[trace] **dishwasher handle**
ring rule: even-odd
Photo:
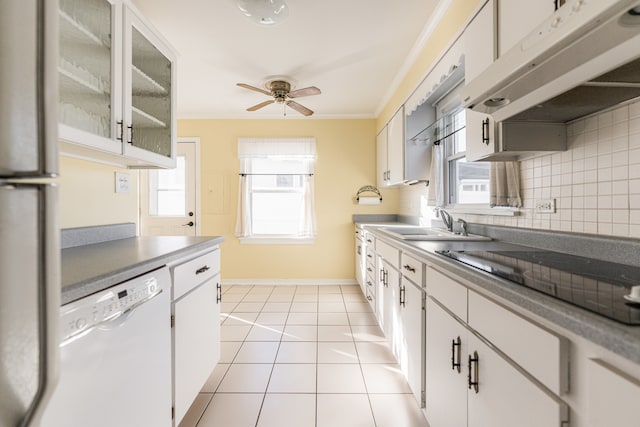
[[[163,292],[163,288],[158,288],[156,291],[132,305],[123,310],[113,314],[87,328],[79,331],[69,336],[60,343],[61,348],[79,339],[88,335],[96,329],[116,321],[117,320],[126,315],[128,317],[133,314],[134,311],[159,295]]]

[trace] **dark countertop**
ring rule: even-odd
[[[63,249],[61,259],[62,292],[61,301],[63,305],[161,267],[171,262],[190,255],[213,247],[221,243],[224,239],[220,236],[201,237],[178,236],[161,236],[155,237],[131,237]]]
[[[435,254],[436,250],[470,251],[477,250],[504,250],[517,248],[530,249],[535,246],[525,246],[517,239],[518,245],[500,239],[487,242],[417,241],[407,241],[398,239],[377,229],[388,224],[379,223],[356,224],[373,233],[376,237],[420,258],[428,264],[458,276],[469,288],[485,294],[492,295],[507,301],[521,310],[523,314],[532,314],[560,330],[566,330],[625,358],[640,365],[640,326],[629,326],[609,319],[581,308],[507,280],[494,276],[441,255]],[[474,234],[483,234],[474,229]],[[582,240],[586,236],[577,236]],[[389,224],[397,225],[397,221]],[[630,242],[636,246],[638,242]],[[593,237],[594,242],[599,238]]]

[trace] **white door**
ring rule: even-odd
[[[140,177],[140,235],[183,235],[196,236],[199,229],[197,222],[197,166],[198,162],[196,142],[179,142],[177,146],[176,169],[156,169],[142,171]]]

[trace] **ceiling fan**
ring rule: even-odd
[[[268,90],[261,89],[244,83],[237,83],[238,86],[251,90],[262,93],[268,96],[271,96],[275,99],[263,102],[248,108],[247,111],[255,111],[273,103],[283,104],[306,116],[312,115],[313,111],[291,99],[308,96],[321,94],[321,90],[314,86],[291,91],[291,84],[283,80],[274,80],[269,82],[265,85]]]

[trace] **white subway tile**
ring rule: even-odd
[[[613,182],[610,181],[606,182],[598,182],[598,195],[611,195],[612,193],[612,183]]]
[[[612,168],[610,167],[604,167],[606,168],[602,168],[598,169],[598,182],[609,181],[613,180],[612,179]]]
[[[627,237],[629,234],[629,225],[627,224],[618,224],[614,223],[612,229],[612,235],[616,236]]]
[[[629,210],[627,209],[614,209],[612,212],[612,222],[615,224],[628,224],[629,222]]]
[[[612,152],[616,152],[627,151],[629,148],[629,139],[628,134],[625,133],[623,136],[613,137],[615,138],[611,141],[612,147]]]
[[[640,101],[636,102],[635,102],[628,105],[629,111],[629,117],[640,117]]]
[[[605,112],[597,115],[597,120],[598,128],[600,129],[604,127],[610,126],[613,122],[613,112],[611,111],[607,111]]]
[[[612,190],[612,194],[615,195],[628,195],[629,193],[629,180],[627,179],[624,179],[620,180],[615,180],[613,181]]]
[[[598,234],[603,235],[611,235],[613,230],[612,225],[611,223],[599,223],[598,228]]]
[[[597,136],[598,138],[598,145],[604,147],[608,146],[610,147],[609,141],[612,139],[613,135],[613,126],[608,125],[610,126],[600,127],[598,130]]]
[[[622,180],[626,180],[630,177],[628,172],[629,170],[627,165],[622,165],[624,166],[615,166],[612,170],[612,179],[615,181]]]
[[[596,116],[592,116],[585,119],[585,130],[586,132],[593,131],[598,129],[598,117]]]
[[[620,107],[612,111],[613,119],[613,123],[617,123],[625,121],[627,121],[629,117],[629,107],[630,106],[627,105]]]

